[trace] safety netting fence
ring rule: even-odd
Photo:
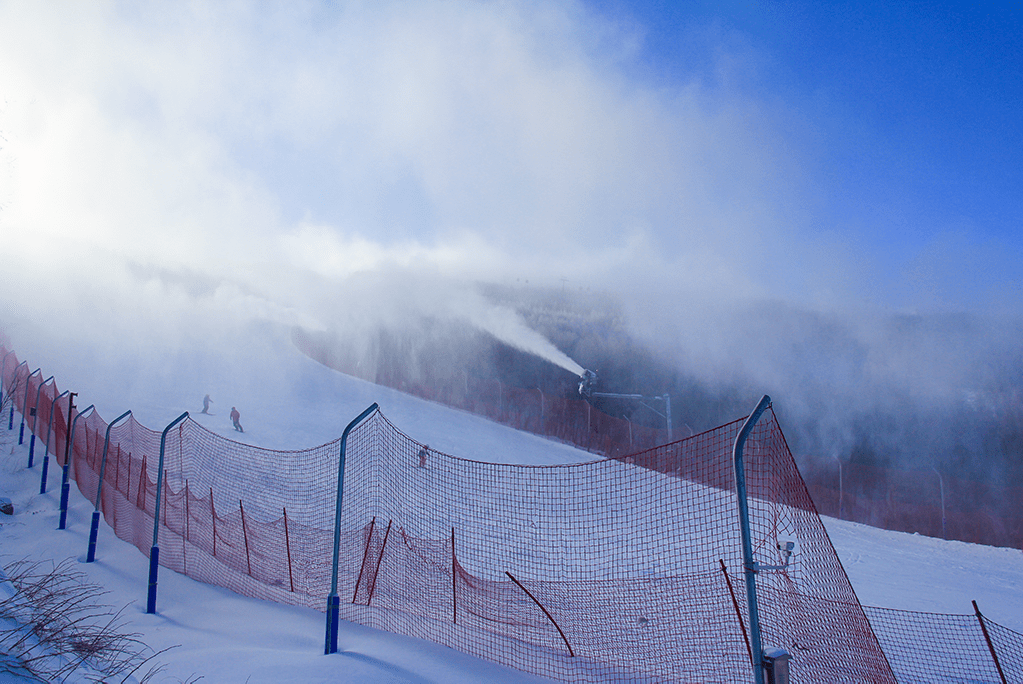
[[[934,682],[947,682],[951,684],[974,684],[978,682],[1023,682],[1023,635],[997,624],[982,616],[978,609],[974,615],[952,615],[905,611],[874,607],[864,608],[899,682],[905,684],[928,684]]]
[[[1006,483],[976,482],[928,469],[917,471],[881,467],[831,459],[811,463],[801,474],[821,514],[889,529],[971,542],[1023,549],[1023,489]],[[433,401],[481,415],[496,422],[562,441],[609,458],[618,458],[692,434],[690,427],[677,424],[673,433],[669,433],[663,420],[658,428],[609,415],[581,397],[511,385],[494,378],[480,378],[466,372],[455,381],[433,382],[410,373],[399,364],[360,364],[300,329],[295,330],[292,341],[305,355],[336,370]],[[1023,424],[1023,404],[1009,402],[1002,417],[1008,427]],[[648,419],[655,413],[644,410]]]
[[[736,682],[751,678],[748,616],[732,468],[732,448],[742,420],[683,440],[619,458],[572,465],[524,466],[478,462],[434,451],[406,436],[378,410],[352,430],[347,441],[338,584],[342,619],[435,642],[518,669],[561,681]],[[249,596],[324,610],[330,587],[340,439],[308,450],[270,450],[230,441],[187,419],[170,428],[166,437],[158,539],[161,566]],[[758,562],[785,568],[761,571],[757,578],[764,643],[790,651],[792,682],[912,682],[890,663],[940,632],[935,621],[903,621],[879,637],[853,591],[792,458],[773,411],[765,413],[745,444],[753,548]],[[114,425],[102,464],[108,422],[95,411],[77,422],[70,451],[71,473],[83,496],[95,504],[101,469],[104,479],[99,509],[116,534],[148,556],[152,542],[161,434],[129,418]],[[2,384],[47,458],[54,453],[62,466],[69,405],[54,382],[46,383],[2,348]],[[992,642],[1018,655],[1018,634],[1002,627]],[[787,541],[795,546],[788,562],[781,550]]]

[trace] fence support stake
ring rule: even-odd
[[[283,508],[285,537],[288,560],[289,579],[291,592],[294,592],[294,586],[292,568],[292,559],[290,547],[290,541],[286,508]]]
[[[738,602],[723,559],[719,559],[720,566],[725,578],[726,584],[729,591],[748,652],[751,664],[753,660],[752,650],[744,621],[743,620]]]
[[[382,543],[381,548],[374,570],[372,582],[369,588],[366,605],[369,606],[374,592],[377,579],[379,575],[379,570],[390,532],[392,526],[393,520],[389,520]]]
[[[455,531],[452,527],[451,539],[452,553],[452,587],[453,609],[453,623],[457,625],[457,566],[455,546]]]
[[[574,657],[574,652],[563,631],[550,613],[536,597],[509,572],[505,570],[505,574],[538,606],[548,619],[556,628],[569,651],[570,657]]]
[[[1001,680],[1002,684],[1007,684],[1007,680],[1003,671],[995,648],[989,634],[984,620],[976,601],[973,599],[972,604],[979,622],[985,639],[991,655]]]
[[[146,484],[148,480],[147,456],[144,452],[140,468],[139,477],[139,482],[136,499],[136,507],[144,512],[146,508],[146,500],[147,488]]]
[[[186,478],[185,483],[185,540],[186,542],[190,541],[190,493],[188,480]]]
[[[184,489],[184,507],[185,511],[184,526],[182,544],[182,556],[183,574],[187,575],[187,548],[190,537],[189,531],[190,527],[190,505],[189,498],[190,496],[188,479],[186,479]]]
[[[331,590],[328,596],[326,623],[325,650],[326,656],[337,652],[339,613],[339,597],[337,592],[341,517],[343,498],[343,485],[347,438],[352,429],[370,414],[378,408],[378,404],[375,402],[347,425],[341,437],[338,471],[333,553],[332,554],[332,577]]]
[[[367,560],[370,547],[373,537],[375,526],[375,515],[371,520],[365,544],[363,557],[353,594],[352,604],[355,604],[358,596],[359,589],[366,565]]]
[[[244,511],[242,500],[239,500],[239,504],[243,531],[243,539],[246,551],[247,567],[247,571],[250,577],[252,577],[250,552]]]
[[[216,527],[216,517],[212,487],[210,487],[211,513],[212,527],[213,555],[216,559],[216,542],[217,538]]]

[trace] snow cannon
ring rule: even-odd
[[[584,370],[583,374],[580,377],[578,388],[580,395],[588,397],[592,395],[597,381],[597,376],[595,372],[591,370]]]

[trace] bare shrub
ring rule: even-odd
[[[71,558],[59,563],[21,560],[8,564],[0,574],[0,651],[9,657],[0,660],[0,671],[22,676],[35,677],[43,681],[65,681],[72,677],[77,681],[128,682],[146,665],[150,668],[136,681],[147,682],[163,669],[150,663],[162,652],[154,652],[140,640],[138,634],[123,632],[122,610],[114,612],[99,600],[108,592],[88,582]]]

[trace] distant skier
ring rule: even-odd
[[[245,432],[244,431],[240,423],[240,414],[236,408],[237,407],[232,407],[230,415],[233,425],[235,430],[241,432]]]
[[[427,460],[429,450],[429,446],[425,444],[420,450],[418,454],[419,458],[418,468],[425,468]]]
[[[206,394],[203,400],[203,408],[201,413],[209,415],[209,405],[213,402],[209,395],[210,394]]]

